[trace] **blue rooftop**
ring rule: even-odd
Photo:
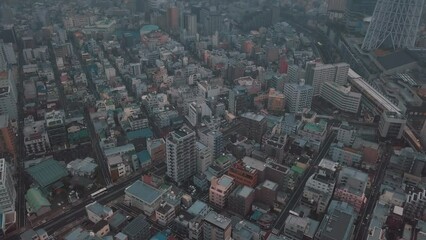
[[[204,209],[208,207],[207,204],[201,201],[197,200],[191,207],[187,209],[187,212],[193,215],[200,215],[200,214],[203,210]]]
[[[137,153],[137,156],[139,160],[141,166],[142,166],[150,162],[151,162],[151,157],[148,151],[147,150],[143,150],[143,151]]]
[[[138,180],[125,189],[125,193],[133,196],[148,204],[151,204],[161,197],[162,193],[161,191],[154,188],[150,186],[139,180]]]
[[[112,215],[113,210],[107,206],[102,205],[97,202],[94,202],[86,206],[86,210],[87,209],[92,212],[98,216],[103,217],[107,216],[111,213]]]
[[[126,134],[129,141],[131,141],[135,139],[144,138],[151,138],[153,137],[153,133],[151,129],[149,128],[143,128],[138,130],[127,132],[127,134]]]

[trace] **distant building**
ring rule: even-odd
[[[213,211],[212,211],[207,214],[203,221],[203,235],[204,239],[217,240],[228,240],[232,239],[231,237],[232,233],[232,229],[231,220]]]
[[[246,220],[242,220],[236,224],[232,230],[232,235],[233,239],[238,240],[253,240],[262,239],[262,231],[260,227],[256,224],[250,222]]]
[[[240,215],[241,216],[247,216],[251,211],[252,204],[254,200],[255,196],[255,191],[253,188],[245,186],[237,186],[228,197],[228,208],[233,212]]]
[[[181,183],[186,180],[193,176],[196,172],[197,153],[196,150],[196,135],[194,131],[185,126],[180,129],[174,131],[170,133],[166,140],[167,164],[167,176],[177,183]]]
[[[238,116],[244,112],[245,112],[245,108],[246,110],[249,105],[249,102],[248,93],[247,89],[241,86],[237,86],[235,87],[229,91],[229,103],[228,110],[233,114],[237,116]]]
[[[53,111],[51,112],[47,112],[45,115],[45,121],[46,129],[49,139],[49,141],[52,147],[55,147],[64,148],[67,143],[67,132],[65,126],[65,113],[62,111]]]
[[[212,157],[211,150],[206,146],[200,142],[196,142],[197,154],[197,172],[202,173],[206,171],[208,167],[212,164]]]
[[[278,113],[284,112],[285,108],[285,98],[284,94],[279,92],[272,88],[269,90],[268,97],[268,102],[267,107],[268,111],[270,111]]]
[[[293,83],[285,84],[284,89],[284,95],[286,99],[286,106],[289,112],[292,113],[302,112],[305,109],[311,109],[312,100],[313,96],[313,88],[309,85],[305,85],[305,81],[306,80],[302,79],[297,83]]]
[[[242,129],[242,135],[249,137],[248,138],[260,143],[262,142],[262,138],[266,131],[267,127],[267,122],[265,117],[261,115],[253,113],[254,112],[248,112],[241,115],[241,121],[243,126]]]
[[[354,143],[356,136],[356,129],[348,124],[347,122],[341,122],[343,123],[339,126],[336,139],[340,142],[344,143],[346,145],[351,145]]]
[[[213,177],[211,181],[211,185],[209,191],[209,200],[211,204],[219,208],[224,208],[226,204],[229,195],[232,191],[234,189],[235,183],[233,178],[226,175],[223,175],[223,176],[219,178]]]
[[[345,63],[331,64],[323,64],[314,62],[310,62],[306,64],[306,72],[305,79],[308,84],[312,85],[313,89],[313,96],[319,95],[321,90],[322,85],[326,82],[334,82],[338,84],[338,85],[342,85],[346,84],[349,68],[349,64]]]
[[[73,175],[87,177],[91,178],[94,177],[96,169],[97,169],[98,165],[96,164],[94,159],[89,157],[84,158],[86,159],[78,159],[74,160],[67,164],[67,168],[69,172]]]
[[[45,124],[43,120],[39,121],[34,121],[33,116],[24,119],[24,128],[23,132],[24,136],[24,143],[26,152],[26,156],[40,156],[51,150],[51,146],[47,131],[46,132]]]
[[[198,131],[199,139],[200,137],[200,142],[207,146],[212,152],[213,158],[214,159],[218,158],[223,152],[224,144],[223,136],[222,132],[210,130],[209,128],[203,128]]]

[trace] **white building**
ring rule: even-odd
[[[88,217],[89,220],[94,223],[97,223],[102,220],[106,220],[110,218],[113,214],[113,210],[110,208],[106,206],[102,205],[95,201],[85,206],[86,213]]]
[[[11,171],[7,163],[4,158],[0,160],[0,209],[4,212],[6,212],[15,211],[15,207],[16,191],[14,185],[14,180],[13,180]]]
[[[305,85],[305,81],[302,78],[298,84],[294,83],[286,84],[284,87],[284,94],[286,98],[286,102],[287,108],[290,112],[294,113],[295,112],[302,112],[304,108],[309,109],[311,108],[313,93],[313,89],[310,85]]]
[[[173,131],[169,135],[166,140],[166,152],[167,158],[166,162],[167,166],[167,170],[166,174],[177,183],[180,183],[186,180],[192,176],[196,173],[197,160],[196,143],[196,136],[195,132],[190,129],[186,126],[183,126],[181,129]]]
[[[198,130],[198,135],[200,139],[200,142],[207,146],[211,151],[213,156],[213,159],[215,159],[222,155],[224,146],[223,143],[223,134],[219,131],[213,131],[207,128],[206,128]]]
[[[34,121],[31,115],[30,117],[26,118],[24,122],[24,128],[23,132],[24,136],[24,144],[26,152],[26,156],[42,155],[51,149],[49,138],[47,132],[45,128],[45,122],[42,120],[38,121]]]
[[[379,132],[381,137],[388,138],[395,138],[399,139],[402,137],[404,129],[406,125],[407,120],[406,119],[403,115],[398,112],[394,112],[384,111],[381,116],[381,118],[379,122]]]
[[[343,86],[333,82],[326,82],[322,84],[320,96],[335,107],[343,111],[353,113],[357,113],[360,105],[362,94],[356,92],[352,92],[350,86]]]
[[[155,210],[159,208],[161,203],[161,198],[163,194],[161,191],[150,186],[139,180],[138,180],[125,189],[125,201],[131,206],[137,207],[142,210],[145,214],[149,216],[155,212]]]
[[[349,69],[349,65],[345,63],[333,64],[324,64],[312,62],[306,64],[306,72],[305,79],[308,84],[312,85],[313,89],[313,95],[316,96],[320,94],[321,87],[323,83],[328,82],[334,82],[340,85],[345,84],[347,81],[348,73]]]
[[[354,143],[356,136],[356,129],[348,124],[347,122],[342,122],[342,123],[338,129],[337,135],[336,139],[346,145],[351,145]]]

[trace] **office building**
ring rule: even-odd
[[[10,86],[0,86],[0,114],[8,114],[10,119],[12,120],[16,120],[18,116],[17,105],[17,95],[13,92],[13,88],[12,85],[8,85]]]
[[[203,239],[216,240],[228,240],[232,239],[231,235],[232,233],[232,229],[231,220],[222,215],[219,214],[213,211],[210,211],[206,216],[203,221]]]
[[[255,196],[255,191],[253,188],[241,185],[237,187],[236,187],[229,196],[228,199],[228,209],[237,214],[244,217],[245,216],[251,212],[252,203],[253,203]]]
[[[321,86],[320,96],[339,110],[351,113],[358,113],[359,108],[361,100],[362,94],[355,92],[351,91],[351,87],[349,86],[338,85],[337,83],[331,82],[326,82]]]
[[[238,116],[244,112],[247,108],[249,104],[248,92],[246,88],[242,86],[237,86],[230,90],[229,93],[229,103],[228,110],[233,114],[237,116]]]
[[[293,83],[285,84],[284,89],[284,95],[286,99],[286,105],[289,112],[292,113],[302,112],[305,109],[309,109],[311,108],[313,93],[313,88],[309,85],[305,85],[305,81],[306,80],[302,79],[297,83]]]
[[[4,114],[5,115],[0,115],[0,152],[3,153],[7,153],[15,159],[16,157],[16,153],[15,138],[16,140],[15,134],[12,127],[11,122],[8,115]]]
[[[306,70],[305,77],[306,83],[311,85],[313,88],[313,95],[316,96],[320,94],[321,88],[323,83],[328,82],[334,82],[339,85],[346,84],[348,75],[349,68],[349,64],[345,63],[331,64],[324,64],[313,62],[309,62],[306,66]]]
[[[46,129],[49,139],[49,141],[52,147],[57,147],[62,148],[63,146],[64,148],[67,143],[67,134],[65,126],[65,113],[62,111],[50,111],[52,112],[47,112],[45,115],[45,123]]]
[[[14,185],[14,181],[12,177],[12,173],[10,167],[4,158],[0,160],[0,208],[1,212],[6,212],[15,211],[16,190],[15,189]]]
[[[185,14],[184,26],[187,32],[190,36],[194,36],[196,35],[198,31],[197,30],[197,16],[194,14],[187,14],[186,16]]]
[[[131,129],[132,131],[149,127],[149,123],[148,118],[141,113],[135,113],[128,117],[128,121]]]
[[[170,6],[167,10],[167,28],[172,32],[178,32],[179,30],[179,21],[180,13],[179,15],[180,10],[178,7],[174,6]]]
[[[181,183],[188,179],[196,173],[197,165],[196,139],[196,135],[194,131],[190,129],[186,126],[183,127],[170,133],[166,140],[166,150],[167,158],[166,162],[167,166],[167,176],[177,183]]]
[[[402,137],[407,121],[405,117],[403,115],[398,112],[390,112],[386,111],[382,113],[379,123],[379,132],[381,137],[391,139],[399,139]]]
[[[203,128],[198,131],[198,135],[200,139],[200,142],[207,146],[211,151],[212,153],[213,159],[216,159],[222,155],[224,147],[224,143],[223,136],[222,132],[209,129],[210,128]]]
[[[267,123],[266,119],[263,115],[252,113],[254,112],[247,112],[241,115],[241,117],[242,127],[243,125],[241,134],[252,140],[256,141],[258,143],[262,143],[262,138],[267,129]]]
[[[209,200],[212,205],[221,209],[225,207],[229,195],[232,191],[234,189],[235,185],[234,179],[231,177],[226,175],[222,175],[220,178],[214,177],[211,180],[211,185],[209,191]]]
[[[377,4],[373,13],[372,20],[369,26],[362,45],[362,49],[366,51],[371,51],[380,48],[388,48],[397,49],[414,47],[416,42],[417,33],[420,21],[422,17],[422,12],[424,4],[424,0],[412,0],[408,1],[402,0],[377,0]]]
[[[197,155],[197,171],[198,173],[202,173],[205,172],[212,163],[212,154],[210,148],[200,142],[197,141],[196,143]]]
[[[4,43],[3,40],[0,40],[0,72],[3,71],[7,71],[10,64],[11,65],[17,64],[17,60],[13,47],[12,43]]]
[[[339,199],[341,201],[349,203],[358,213],[362,207],[367,200],[365,193],[366,188],[368,180],[368,175],[362,171],[349,167],[344,167],[339,173],[336,188],[334,194],[335,198]]]
[[[352,234],[354,230],[354,225],[357,215],[352,206],[346,204],[348,203],[332,200],[326,214],[321,222],[319,227],[315,235],[314,239],[317,240],[343,239],[351,239]]]
[[[235,183],[242,185],[248,186],[253,188],[257,186],[258,174],[257,170],[247,165],[243,162],[242,161],[238,161],[231,165],[231,166],[228,170],[227,174],[235,180]]]

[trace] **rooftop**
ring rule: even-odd
[[[222,229],[226,229],[231,224],[231,220],[222,215],[219,214],[214,211],[210,211],[206,216],[204,220],[205,221]]]
[[[126,133],[128,140],[131,141],[135,139],[142,138],[149,138],[153,137],[153,133],[151,129],[149,128],[142,128],[144,129],[133,130],[135,131],[130,131]]]
[[[138,234],[139,232],[144,231],[146,230],[146,226],[150,224],[147,221],[145,216],[141,215],[139,215],[128,224],[122,231],[125,234],[129,236],[134,236]]]
[[[347,211],[343,208],[337,207],[334,208],[330,206],[327,215],[323,219],[317,231],[316,236],[320,239],[349,239],[352,233],[353,225],[356,217],[356,213]],[[335,205],[343,204],[343,203],[332,200],[331,206],[334,202]],[[347,205],[345,206],[348,207],[353,208]]]
[[[9,118],[8,114],[3,114],[1,115],[0,116],[0,129],[7,127],[9,123]]]
[[[150,186],[139,180],[138,180],[125,189],[125,193],[133,196],[139,199],[148,204],[151,204],[162,196],[162,192]]]
[[[53,159],[49,159],[38,163],[38,164],[27,169],[28,174],[30,174],[33,179],[42,187],[44,187],[48,186],[65,177],[69,174],[68,173],[64,166],[63,166],[57,161]]]
[[[204,212],[204,209],[208,208],[208,205],[205,203],[199,200],[196,200],[191,206],[191,207],[187,209],[187,212],[193,215],[200,215],[203,210]]]
[[[41,191],[37,188],[30,188],[25,195],[25,198],[32,211],[37,212],[40,208],[45,207],[50,207],[51,205],[47,198],[42,195]]]
[[[269,180],[265,180],[262,185],[262,187],[269,189],[273,191],[276,191],[278,187],[278,184]]]
[[[108,216],[110,213],[111,215],[113,211],[110,207],[102,205],[97,202],[93,202],[93,203],[86,205],[86,209],[91,212],[97,215],[98,216],[103,217],[101,218]]]
[[[227,188],[231,186],[234,180],[233,178],[225,174],[221,176],[218,180],[218,184]]]
[[[262,115],[253,113],[254,112],[248,112],[241,114],[241,117],[245,118],[259,122],[265,119],[266,118]]]

